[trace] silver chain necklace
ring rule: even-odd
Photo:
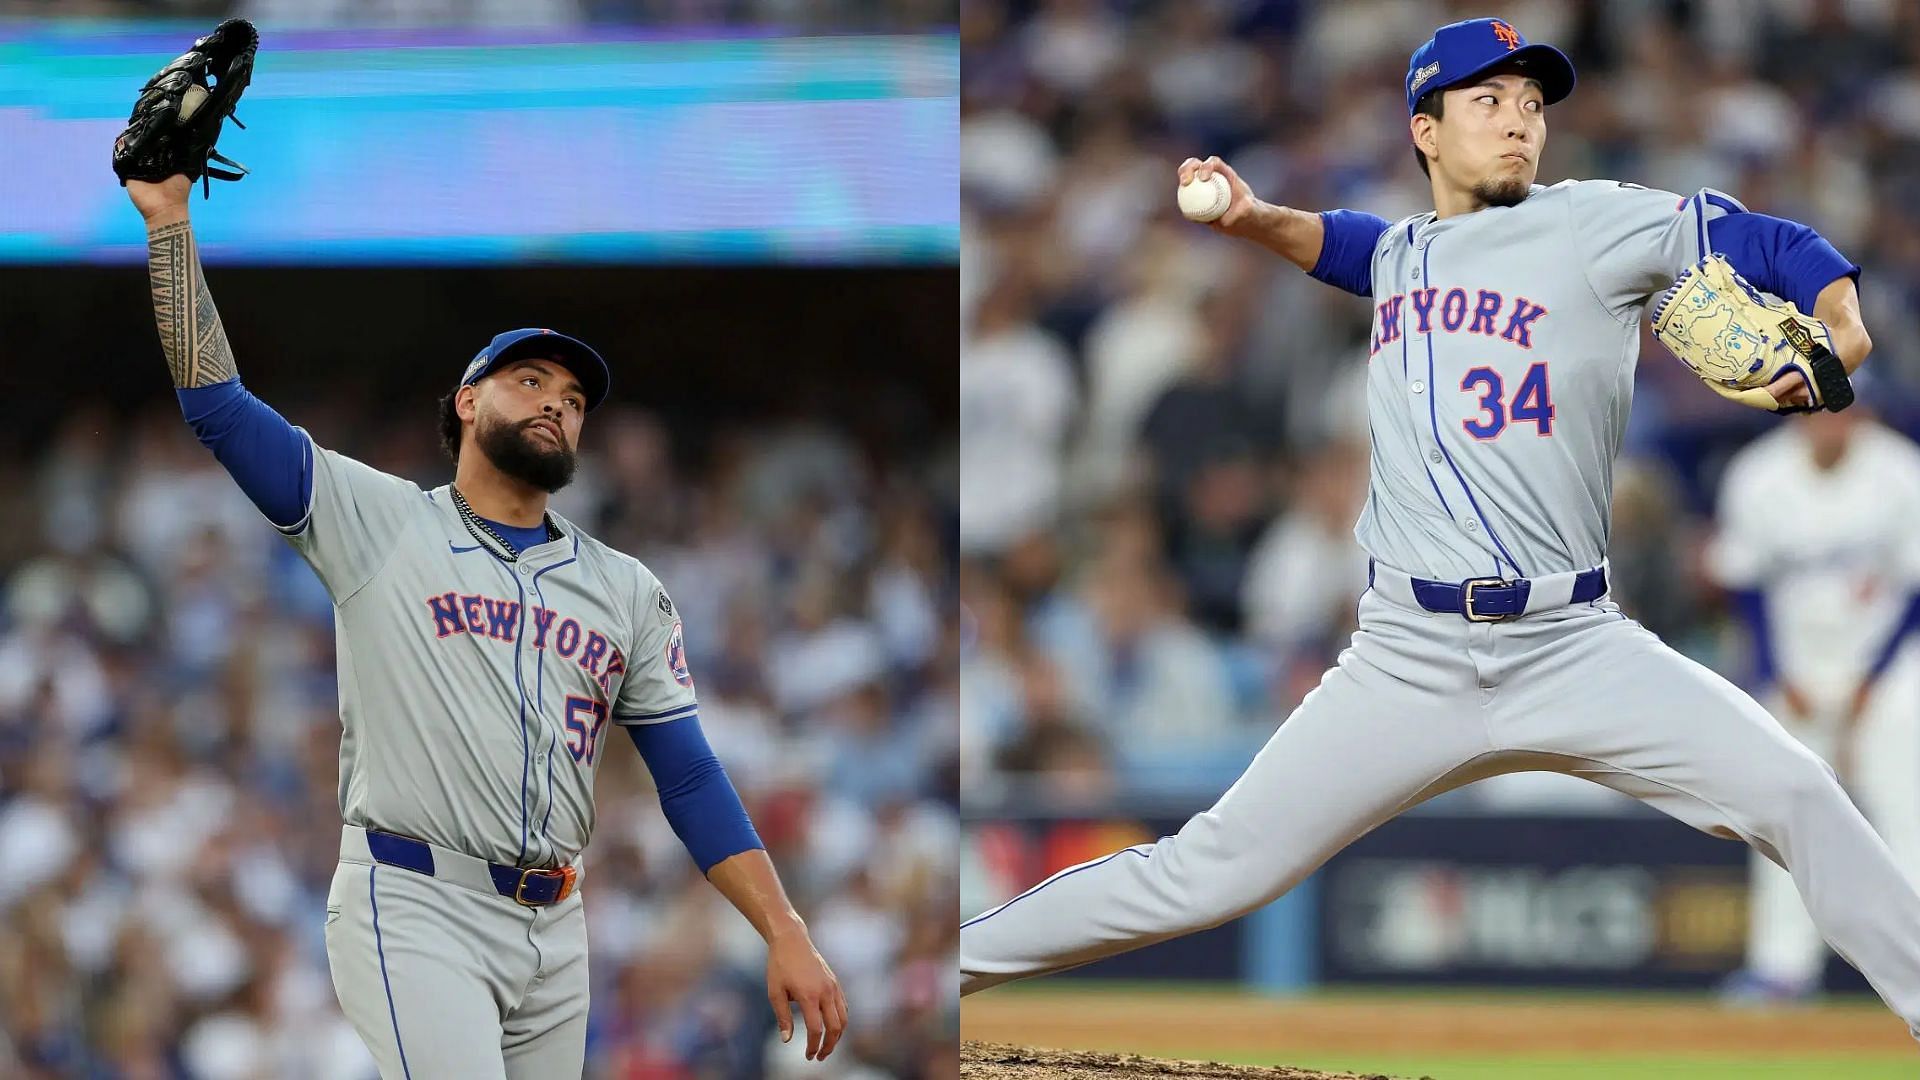
[[[456,507],[469,529],[483,534],[494,541],[508,561],[517,561],[520,552],[485,520],[477,515],[457,488],[450,483],[449,487]],[[560,539],[562,535],[550,515],[543,515],[548,542]]]

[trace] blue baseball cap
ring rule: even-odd
[[[604,360],[594,349],[575,338],[545,328],[524,328],[499,334],[469,363],[458,386],[470,385],[508,362],[534,356],[550,356],[555,358],[579,379],[586,397],[586,410],[592,410],[605,399],[610,389],[610,371]]]
[[[1505,21],[1488,17],[1452,23],[1435,30],[1433,37],[1411,55],[1406,83],[1407,105],[1411,117],[1423,93],[1468,81],[1497,65],[1512,65],[1541,84],[1546,106],[1568,97],[1577,81],[1572,63],[1559,49],[1543,44],[1531,44]]]

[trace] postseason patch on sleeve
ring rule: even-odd
[[[656,587],[656,605],[660,613],[664,618],[671,619],[675,617],[675,609],[672,602],[663,586]]]

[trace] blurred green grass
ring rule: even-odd
[[[1645,1078],[1669,1078],[1691,1080],[1743,1080],[1747,1078],[1809,1080],[1909,1080],[1920,1075],[1920,1060],[1895,1056],[1760,1058],[1619,1055],[1568,1057],[1513,1057],[1509,1058],[1424,1056],[1419,1058],[1321,1056],[1308,1054],[1266,1058],[1214,1054],[1214,1059],[1253,1065],[1281,1065],[1367,1074],[1380,1073],[1409,1080],[1430,1076],[1431,1080],[1641,1080]],[[1180,1058],[1207,1058],[1202,1052],[1168,1054]]]

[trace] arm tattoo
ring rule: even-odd
[[[207,386],[233,378],[237,375],[233,354],[204,278],[190,224],[184,221],[160,227],[149,232],[149,265],[153,307],[161,342],[176,388]]]

